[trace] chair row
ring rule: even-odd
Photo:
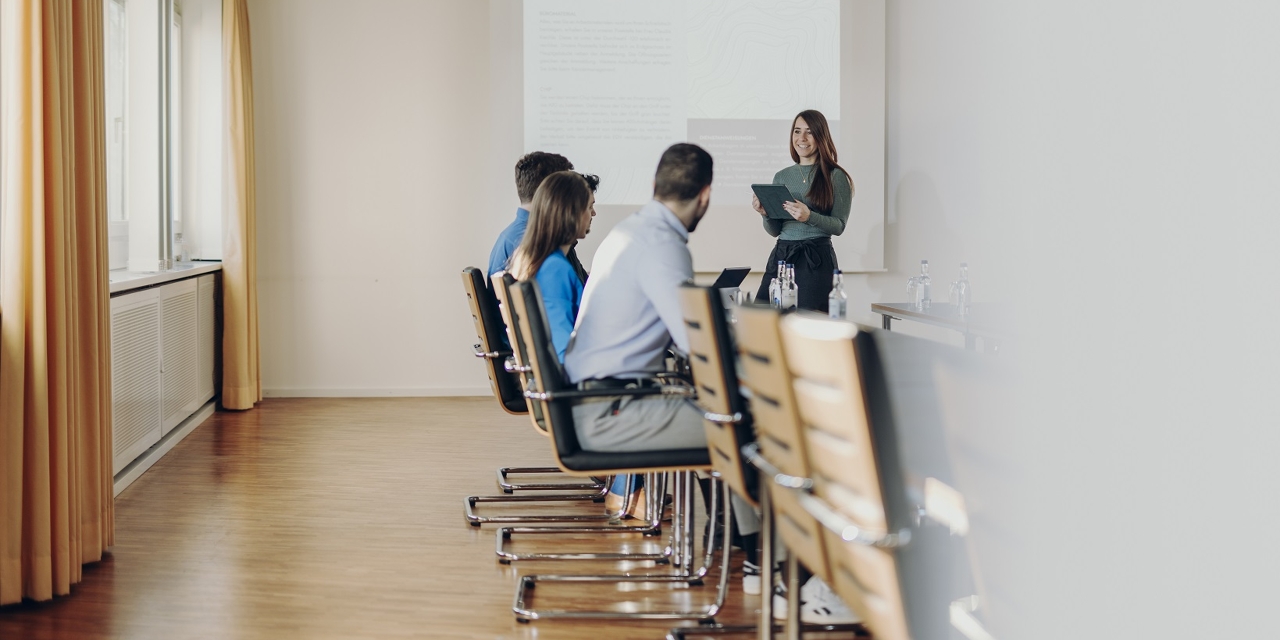
[[[628,617],[668,619],[693,618],[709,624],[724,602],[729,563],[727,545],[723,554],[717,599],[711,606],[687,610],[631,613],[534,610],[524,600],[539,580],[651,581],[696,584],[709,572],[713,549],[704,549],[703,566],[694,571],[692,470],[707,471],[763,512],[762,561],[764,584],[771,584],[775,533],[787,550],[788,563],[800,562],[833,588],[879,638],[912,638],[900,582],[897,551],[910,543],[914,512],[902,487],[892,423],[873,419],[867,403],[868,385],[879,375],[873,341],[854,324],[801,315],[782,316],[767,307],[737,307],[731,324],[715,290],[688,285],[681,291],[697,403],[704,414],[709,448],[701,450],[623,453],[586,452],[578,443],[572,420],[572,403],[591,393],[568,384],[551,344],[536,282],[516,283],[495,276],[493,291],[502,302],[499,317],[477,269],[463,274],[480,341],[476,354],[485,358],[495,396],[510,413],[528,412],[537,431],[548,437],[559,471],[586,478],[609,473],[677,472],[671,483],[677,494],[670,546],[663,558],[675,565],[674,573],[633,576],[522,576],[513,606],[518,619]],[[799,636],[798,584],[790,589],[789,632]],[[667,393],[694,395],[688,387],[664,385],[628,390],[638,394]],[[761,637],[772,636],[771,598],[767,589],[762,604]],[[466,505],[470,523],[504,521],[475,515],[476,496]],[[505,528],[498,535],[499,558],[506,536],[536,529]],[[658,507],[649,522],[632,530],[659,531]],[[505,344],[498,336],[503,318],[507,327]],[[724,523],[727,531],[730,516],[725,493]],[[574,559],[575,553],[536,557]],[[661,491],[648,496],[660,505]]]
[[[759,503],[763,516],[761,567],[765,584],[770,584],[775,533],[787,551],[790,572],[788,623],[792,636],[799,635],[797,561],[829,585],[853,609],[877,638],[902,639],[911,638],[895,551],[910,542],[913,519],[900,479],[893,426],[885,420],[872,421],[867,400],[867,378],[879,375],[871,337],[852,323],[799,314],[783,315],[768,306],[735,307],[731,324],[716,292],[687,284],[681,294],[699,405],[703,408],[711,458],[734,491]],[[771,598],[762,599],[762,621],[771,619]],[[762,479],[754,484],[751,469],[758,469]]]
[[[633,389],[580,390],[568,382],[551,343],[549,326],[536,282],[517,283],[504,273],[493,277],[493,292],[505,326],[509,352],[500,351],[492,324],[485,323],[487,292],[479,287],[479,270],[467,269],[463,276],[481,342],[477,347],[491,363],[504,356],[511,360],[500,368],[492,363],[487,367],[496,397],[501,398],[501,375],[518,374],[528,412],[540,433],[548,436],[559,470],[585,478],[621,473],[646,475],[646,485],[657,489],[647,492],[647,521],[635,526],[592,526],[502,527],[496,531],[498,561],[547,560],[648,560],[671,567],[668,571],[639,574],[579,575],[522,575],[512,608],[521,622],[557,618],[695,619],[710,623],[723,605],[727,578],[727,551],[722,557],[721,578],[715,601],[706,606],[670,610],[629,612],[534,608],[527,600],[537,582],[613,583],[644,582],[686,586],[699,586],[712,569],[713,549],[704,547],[701,566],[695,569],[695,544],[693,532],[694,472],[711,470],[707,449],[699,449],[614,453],[586,451],[579,445],[573,423],[572,408],[574,401],[595,395],[639,395],[670,394],[691,397],[694,389],[687,385],[664,383]],[[597,534],[662,534],[663,496],[668,485],[674,495],[671,531],[667,547],[660,553],[585,553],[560,550],[549,553],[516,553],[504,548],[504,542],[515,535]],[[479,502],[502,500],[498,497],[471,497],[466,504],[468,520],[474,525],[540,518],[544,522],[568,522],[592,516],[479,516],[473,510]],[[727,500],[727,495],[713,489],[713,501]]]

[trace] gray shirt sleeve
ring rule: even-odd
[[[852,184],[846,173],[839,169],[832,172],[834,201],[832,210],[830,214],[822,214],[812,210],[810,217],[806,223],[831,235],[838,236],[843,232],[849,218],[853,191]]]

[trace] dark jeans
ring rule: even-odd
[[[834,250],[829,237],[795,241],[778,240],[768,259],[765,273],[755,298],[758,303],[767,304],[769,300],[769,283],[777,274],[777,261],[782,261],[795,265],[795,276],[798,288],[798,308],[828,313],[828,297],[831,291],[833,271],[838,267]]]

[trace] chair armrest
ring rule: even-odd
[[[473,345],[474,354],[477,358],[494,359],[506,357],[511,355],[511,351],[498,351],[486,352],[482,350],[481,345],[477,343]]]
[[[813,481],[808,478],[785,474],[771,463],[759,453],[758,443],[749,443],[742,447],[741,452],[750,464],[765,474],[772,477],[773,483],[786,488],[796,490],[807,490],[813,488]]]
[[[842,514],[829,507],[824,501],[804,491],[798,497],[800,505],[826,528],[830,531],[839,535],[842,540],[865,546],[888,549],[903,547],[909,543],[911,536],[910,529],[903,529],[895,533],[878,534],[859,527]]]
[[[624,388],[603,388],[583,390],[579,389],[568,389],[550,392],[525,391],[524,396],[528,399],[544,401],[599,397],[640,396],[670,395],[687,397],[692,395],[696,392],[692,387],[674,386],[658,386],[656,387]]]
[[[507,373],[528,373],[532,372],[532,367],[528,365],[520,366],[516,364],[513,357],[508,357],[504,362],[504,368]]]

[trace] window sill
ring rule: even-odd
[[[124,270],[114,270],[109,272],[109,289],[111,295],[119,294],[218,271],[222,269],[222,263],[218,261],[198,261],[187,263],[178,263],[170,270],[162,272],[132,272]]]

